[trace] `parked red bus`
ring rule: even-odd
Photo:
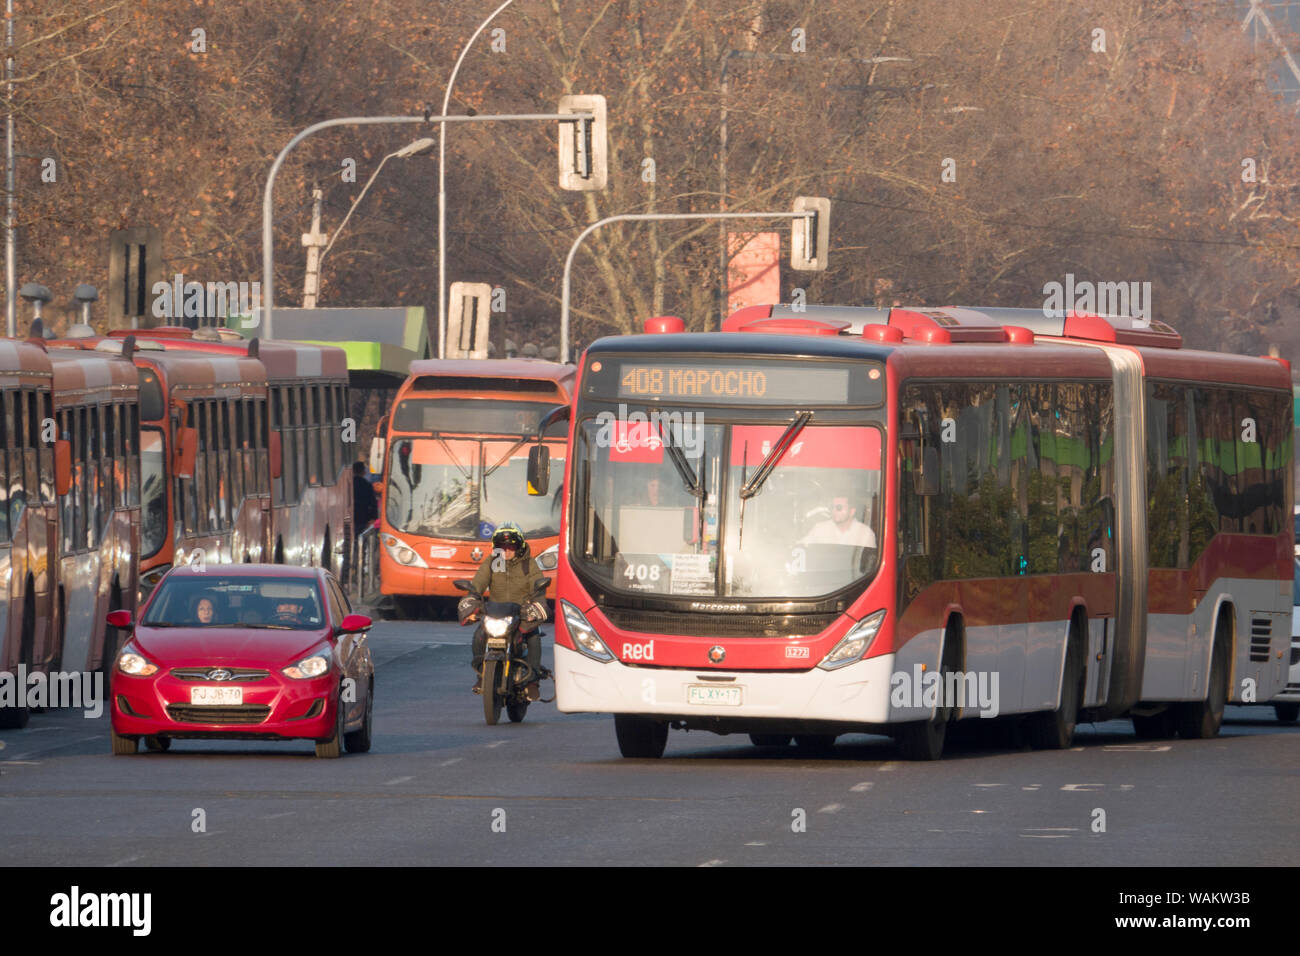
[[[69,488],[58,493],[58,550],[55,604],[57,626],[56,651],[50,669],[68,671],[107,669],[116,657],[118,634],[104,624],[108,612],[136,607],[140,552],[140,389],[143,376],[132,362],[119,356],[54,349],[48,352],[53,371],[53,434],[67,444],[70,458]]]
[[[352,517],[351,452],[347,444],[348,381],[345,352],[333,347],[222,336],[211,330],[164,327],[137,332],[136,362],[153,370],[147,386],[153,418],[146,416],[145,444],[144,569],[141,588],[146,595],[174,562],[191,558],[198,547],[208,561],[261,561],[325,567],[338,575],[350,542]],[[90,349],[122,341],[129,332],[115,331],[105,340],[90,336],[56,343]],[[194,429],[194,451],[187,452],[178,441],[182,429]],[[193,476],[181,463],[189,453],[197,457]]]
[[[380,517],[380,572],[382,592],[410,605],[432,596],[457,596],[453,580],[472,576],[488,552],[495,527],[509,521],[520,527],[540,568],[552,577],[556,566],[562,492],[558,488],[544,500],[527,495],[524,484],[529,442],[536,436],[540,420],[557,406],[572,401],[575,367],[537,360],[418,360],[411,363],[409,376],[396,394],[385,437],[378,438],[372,453],[372,469],[383,471]],[[545,431],[546,443],[554,456],[564,457],[565,426],[561,422]]]
[[[52,382],[54,373],[47,354],[40,346],[20,341],[0,340],[0,671],[17,675],[20,666],[30,671],[47,669],[56,652],[53,627],[58,527],[58,513],[55,502],[54,457],[52,446],[42,440],[42,424],[53,416]],[[25,727],[29,716],[25,698],[0,703],[0,728]]]
[[[681,320],[651,320],[652,334],[601,339],[583,357],[565,467],[568,490],[559,557],[555,666],[559,710],[612,713],[623,756],[659,757],[670,727],[748,733],[756,744],[825,747],[847,732],[889,733],[910,759],[937,759],[950,722],[979,715],[1018,715],[1039,747],[1068,747],[1077,721],[1130,716],[1140,736],[1216,735],[1226,701],[1269,700],[1286,682],[1291,606],[1293,436],[1289,370],[1283,361],[1185,350],[1177,333],[1162,323],[1081,315],[1052,319],[1035,310],[855,310],[764,306],[733,314],[720,334],[674,334]],[[547,487],[541,453],[529,476],[538,491]]]

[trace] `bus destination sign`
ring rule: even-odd
[[[618,394],[619,399],[660,400],[687,402],[787,405],[792,404],[840,405],[849,403],[849,369],[841,367],[792,367],[774,364],[712,364],[708,366],[623,361],[618,372]]]

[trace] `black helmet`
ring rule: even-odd
[[[492,544],[494,549],[513,548],[522,554],[526,552],[527,545],[522,533],[518,527],[512,524],[503,524],[497,528],[492,537]]]

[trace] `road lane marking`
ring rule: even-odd
[[[486,747],[491,748],[497,748],[509,742],[505,739],[496,741],[487,744]]]
[[[296,811],[287,811],[284,812],[268,815],[262,818],[268,820],[281,818],[297,814]]]
[[[1023,785],[1021,789],[1025,791],[1035,791],[1040,789],[1041,784],[1033,784],[1035,785],[1024,786]]]
[[[448,766],[458,762],[464,758],[455,757],[447,760],[439,764],[439,766]]]
[[[875,784],[871,781],[865,781],[854,785],[850,788],[851,792],[863,792],[871,790]]]
[[[973,786],[980,788],[994,788],[1006,786],[1006,784],[998,783],[978,783]]]
[[[127,865],[138,860],[142,859],[142,855],[135,855],[127,858],[126,859],[109,864],[110,867],[118,867]]]
[[[881,772],[890,772],[895,770],[898,765],[897,761],[889,761],[882,764],[876,769]]]
[[[698,865],[700,868],[717,866],[725,864],[726,860],[714,859]]]
[[[1080,791],[1091,792],[1103,789],[1105,785],[1100,783],[1087,783],[1073,784],[1063,785],[1060,789],[1063,791]]]
[[[1103,746],[1103,751],[1120,752],[1166,752],[1171,750],[1171,745],[1166,744],[1162,745],[1154,744],[1124,744],[1122,745],[1107,745]]]
[[[768,845],[764,842],[760,841],[753,841],[745,844],[745,846],[752,847],[762,847]]]
[[[384,786],[391,786],[406,782],[415,778],[412,776],[402,776],[385,782]]]
[[[817,812],[829,814],[838,812],[839,810],[843,808],[843,805],[838,803],[833,803],[819,809]]]

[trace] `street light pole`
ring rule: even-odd
[[[446,308],[446,205],[445,182],[445,138],[446,128],[444,124],[439,131],[439,189],[438,204],[439,226],[438,248],[439,268],[438,295],[438,358],[445,358]],[[479,35],[513,0],[505,0],[477,28],[458,56],[446,88],[441,113],[442,118],[446,118],[450,99],[455,81],[464,58]]]
[[[608,217],[590,225],[576,238],[567,256],[563,273],[561,315],[560,363],[568,362],[571,286],[571,268],[577,252],[584,239],[601,226],[617,222],[726,220],[772,218],[796,219],[801,218],[812,220],[815,216],[815,211],[742,212],[738,213],[627,214]]]
[[[273,338],[272,323],[274,293],[273,282],[273,219],[272,198],[275,179],[288,153],[303,140],[321,130],[344,126],[362,126],[392,124],[401,124],[518,121],[572,122],[582,120],[595,121],[595,113],[576,112],[547,114],[492,114],[468,116],[360,116],[337,118],[316,123],[298,133],[278,154],[271,167],[264,190],[262,232],[262,311],[266,318],[264,338]]]
[[[328,240],[317,261],[317,271],[321,269],[324,258],[330,250],[371,186],[377,178],[385,163],[391,158],[406,158],[424,154],[432,150],[434,143],[433,138],[421,138],[383,157],[363,188],[354,200],[345,216]]]

